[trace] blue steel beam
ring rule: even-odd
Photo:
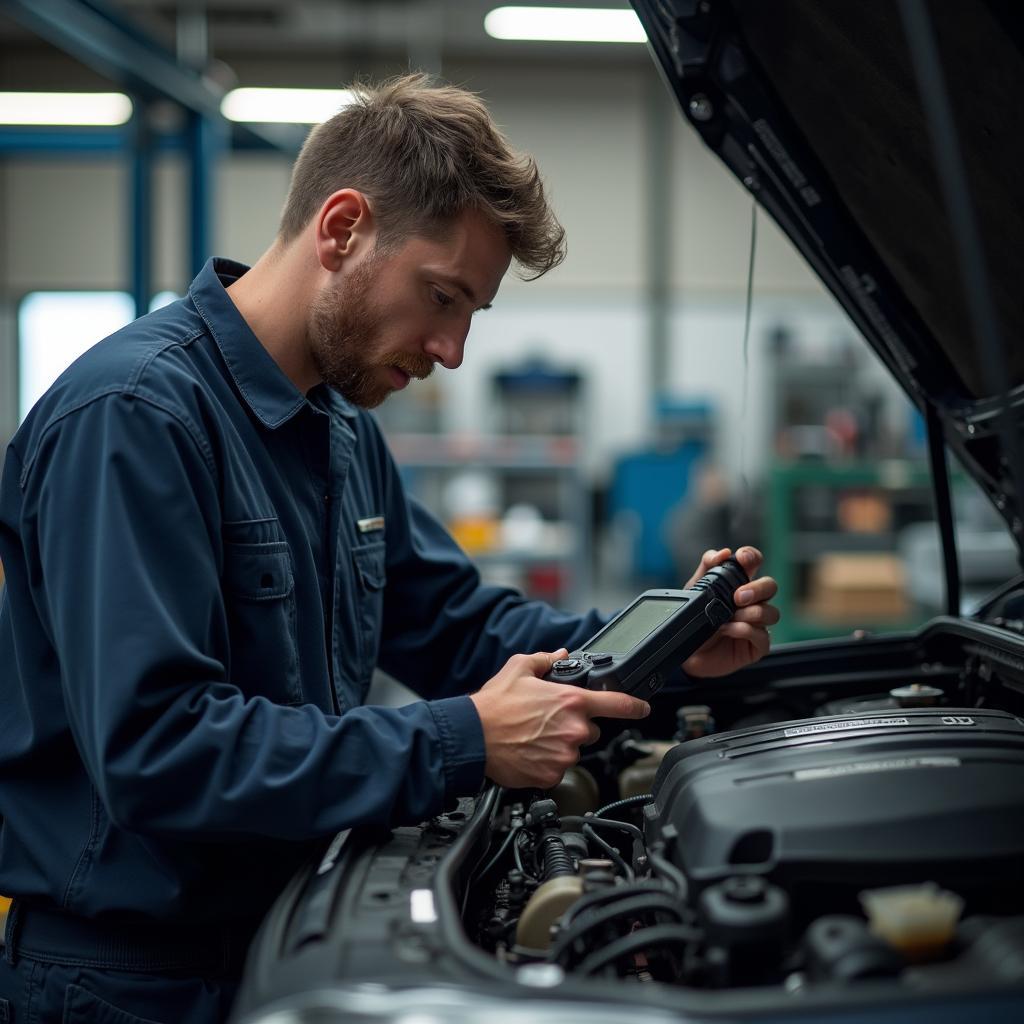
[[[0,157],[21,155],[67,157],[108,156],[113,153],[122,153],[131,143],[131,132],[129,127],[64,127],[8,126],[0,125]],[[225,144],[235,151],[297,153],[303,137],[297,133],[293,136],[273,135],[250,131],[246,126],[230,125],[230,139]],[[153,146],[157,152],[180,152],[188,149],[188,139],[182,134],[156,133],[153,137]]]
[[[224,91],[201,74],[178,62],[176,56],[98,0],[0,0],[0,9],[28,29],[112,81],[119,83],[131,94],[170,100],[185,109],[208,118],[214,123],[225,123],[219,110]],[[250,125],[232,124],[231,141],[235,149],[276,150],[295,156],[304,141],[306,129],[292,125]]]
[[[148,311],[153,292],[153,150],[153,137],[149,122],[148,104],[137,99],[132,120],[131,177],[129,231],[129,250],[131,265],[131,291],[135,306],[135,316],[140,317]]]
[[[127,144],[126,130],[122,128],[83,128],[0,126],[0,156],[33,155],[79,156],[98,155],[106,157],[112,152],[120,152]]]
[[[96,0],[0,0],[0,9],[22,25],[112,81],[122,83],[128,92],[169,99],[190,111],[216,118],[220,118],[220,103],[223,93],[199,73],[178,63],[170,53]]]
[[[221,145],[219,124],[212,119],[196,113],[190,113],[188,128],[190,163],[190,225],[189,248],[190,275],[193,279],[213,252],[213,241],[212,236],[216,154]]]

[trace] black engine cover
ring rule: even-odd
[[[972,908],[1006,912],[1024,906],[1024,722],[1012,715],[990,710],[929,708],[792,721],[715,735],[679,744],[666,755],[654,784],[655,801],[646,808],[647,841],[664,841],[667,855],[699,889],[727,875],[755,872],[783,885],[808,913],[853,905],[858,888],[932,880],[973,900]]]

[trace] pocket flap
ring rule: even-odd
[[[369,545],[353,548],[352,553],[356,570],[366,588],[372,590],[380,590],[386,583],[386,546],[382,541]]]
[[[263,544],[225,543],[224,581],[226,589],[233,595],[243,599],[256,601],[279,599],[285,597],[292,591],[294,582],[287,544],[276,542]]]

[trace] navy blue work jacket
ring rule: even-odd
[[[467,693],[483,684],[513,653],[552,650],[586,640],[603,621],[597,614],[570,616],[501,588],[483,586],[471,564],[435,519],[407,495],[374,419],[322,385],[301,395],[254,336],[224,289],[248,268],[216,259],[202,270],[185,298],[135,322],[91,348],[40,400],[8,447],[0,485],[0,554],[7,577],[0,612],[0,893],[43,901],[88,916],[130,912],[161,920],[222,921],[258,915],[309,851],[311,841],[353,825],[413,823],[432,816],[456,795],[474,793],[482,780],[485,755],[480,721]],[[401,709],[362,706],[376,664],[426,699]]]

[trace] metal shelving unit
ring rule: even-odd
[[[558,603],[571,608],[581,607],[590,600],[591,584],[590,555],[590,514],[588,493],[579,464],[579,447],[574,438],[565,436],[480,436],[466,437],[418,434],[390,434],[388,442],[408,487],[440,518],[445,518],[438,496],[438,483],[457,472],[477,470],[493,474],[505,483],[517,478],[534,480],[544,489],[557,513],[555,520],[546,519],[536,547],[506,546],[498,540],[494,546],[468,552],[484,576],[504,579],[508,571],[553,567],[564,582],[558,594]]]

